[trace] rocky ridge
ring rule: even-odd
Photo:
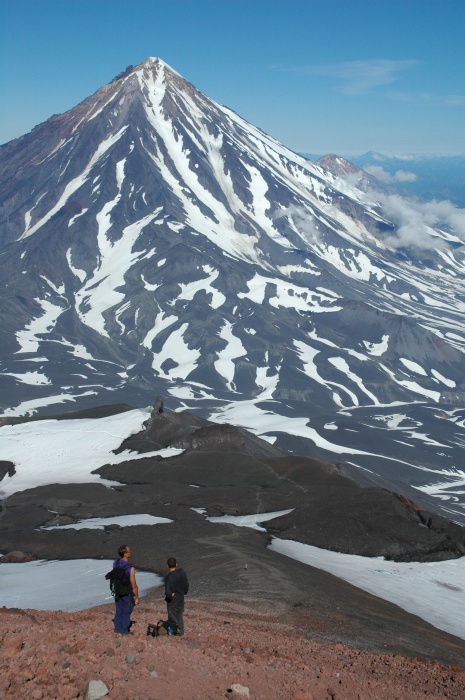
[[[278,602],[271,609],[256,601],[212,598],[207,601],[189,600],[186,605],[186,634],[184,638],[172,637],[153,638],[146,635],[146,625],[166,616],[162,600],[144,599],[134,613],[134,633],[127,638],[112,633],[112,605],[75,613],[46,612],[1,609],[1,656],[0,698],[36,700],[94,699],[104,697],[122,700],[152,700],[156,698],[187,700],[219,700],[223,698],[261,700],[433,700],[463,698],[465,693],[465,672],[462,664],[452,666],[440,662],[432,663],[391,653],[378,654],[350,647],[340,642],[324,643],[306,632],[304,626],[312,616],[321,627],[325,623],[310,609],[305,615]],[[91,687],[101,692],[90,695]]]

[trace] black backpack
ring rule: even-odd
[[[164,621],[159,619],[157,625],[149,624],[147,630],[147,636],[156,637],[166,635],[173,636],[177,634],[178,629],[177,625],[174,621],[170,620]]]
[[[126,574],[126,570],[132,566],[128,563],[120,566],[119,561],[115,567],[106,574],[104,578],[110,581],[110,590],[116,601],[122,596],[129,594],[132,590],[132,587],[129,578]]]

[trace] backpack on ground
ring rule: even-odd
[[[164,621],[159,619],[157,625],[149,624],[147,630],[147,636],[155,637],[168,635],[171,636],[176,635],[178,629],[177,625],[174,621],[170,620]]]
[[[127,563],[121,566],[117,563],[115,567],[105,575],[105,579],[110,580],[110,590],[116,601],[122,596],[129,594],[132,590],[132,587],[129,578],[126,573],[127,569],[131,567],[131,564]]]

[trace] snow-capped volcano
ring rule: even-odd
[[[408,484],[412,496],[439,502],[455,519],[462,519],[464,421],[465,269],[460,231],[465,229],[461,211],[450,207],[436,208],[360,188],[356,180],[333,173],[293,153],[229,109],[212,101],[159,59],[149,58],[137,67],[130,67],[71,111],[51,118],[28,134],[1,147],[1,231],[2,335],[0,403],[5,416],[58,413],[66,401],[68,410],[106,403],[150,404],[157,393],[165,394],[167,405],[244,426],[283,447],[340,459],[357,477],[388,485]]]

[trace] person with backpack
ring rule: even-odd
[[[131,552],[128,545],[121,545],[118,550],[119,557],[113,564],[113,570],[120,568],[125,572],[121,579],[114,579],[117,584],[115,591],[115,603],[116,607],[114,621],[114,632],[120,634],[128,634],[132,624],[131,619],[131,615],[135,605],[139,604],[138,587],[136,583],[135,572],[133,565],[129,563]]]
[[[187,576],[185,572],[182,568],[178,568],[176,558],[171,557],[166,561],[169,571],[165,578],[165,600],[167,604],[168,622],[174,622],[177,627],[176,635],[184,635],[184,624],[183,620],[184,604],[184,598],[187,594],[189,589],[189,584]]]

